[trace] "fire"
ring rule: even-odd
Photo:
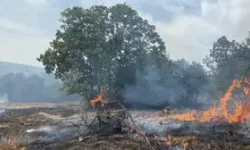
[[[202,116],[201,121],[205,122],[209,122],[215,120],[217,118],[216,115],[217,109],[214,107],[209,107],[211,108],[207,110],[203,112],[202,111]]]
[[[194,111],[184,113],[182,114],[177,114],[173,116],[170,116],[170,118],[171,118],[184,121],[196,121],[197,119],[196,114],[197,114],[195,110],[192,110]]]
[[[166,144],[165,142],[166,146],[171,147],[173,143],[173,139],[171,135],[168,135],[166,138]]]
[[[91,104],[94,104],[98,102],[102,102],[103,100],[103,94],[99,94],[96,98],[90,101]]]
[[[188,112],[181,114],[176,114],[169,117],[170,118],[178,120],[187,121],[193,121],[208,122],[212,121],[225,120],[231,123],[240,123],[245,119],[249,118],[250,120],[250,103],[248,104],[244,104],[243,102],[239,102],[235,103],[235,107],[234,112],[232,114],[228,112],[228,103],[232,98],[233,92],[237,89],[242,89],[245,95],[249,97],[250,97],[250,89],[246,87],[242,87],[242,83],[250,84],[249,80],[233,80],[233,82],[226,93],[225,94],[220,100],[220,105],[218,108],[214,107],[211,107],[207,110],[200,113],[197,112],[193,110],[193,111]]]
[[[90,105],[91,104],[94,109],[95,107],[95,106],[98,102],[102,103],[102,105],[106,102],[103,97],[105,96],[101,93],[102,94],[100,94],[94,99],[90,101]]]
[[[229,121],[230,122],[241,122],[243,117],[244,117],[244,108],[242,103],[235,103],[235,113],[230,116]]]
[[[165,146],[171,149],[172,146],[178,144],[178,145],[182,145],[183,146],[183,150],[187,150],[189,145],[193,145],[193,144],[197,143],[197,138],[193,136],[175,136],[167,135],[169,136],[165,137]]]

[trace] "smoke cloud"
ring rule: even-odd
[[[168,99],[167,98],[171,97],[171,91],[168,89],[162,86],[158,83],[160,80],[159,73],[158,75],[158,70],[153,66],[148,66],[144,74],[137,72],[136,80],[136,84],[134,85],[130,85],[126,86],[124,92],[123,90],[122,95],[124,98],[126,103],[130,104],[134,105],[133,104],[137,105],[138,104],[147,106],[147,105],[151,106],[155,106],[162,105],[162,103],[167,103]]]
[[[180,61],[175,62],[172,64],[173,70],[170,74],[166,74],[166,75],[162,81],[161,77],[159,73],[159,69],[152,65],[148,65],[143,73],[137,71],[136,80],[136,85],[127,85],[123,91],[122,90],[122,95],[124,99],[126,104],[128,104],[132,107],[137,108],[156,108],[156,109],[165,107],[166,105],[170,105],[176,107],[197,107],[203,105],[209,106],[213,101],[213,96],[210,96],[215,93],[214,88],[211,82],[205,83],[200,83],[199,76],[196,81],[192,76],[198,76],[197,70],[193,70],[189,68],[190,64],[182,60],[182,62]],[[197,93],[193,94],[194,93],[189,92],[192,87],[188,87],[190,84],[195,86],[197,85],[199,86]],[[205,74],[206,78],[208,76]]]

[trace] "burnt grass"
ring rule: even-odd
[[[48,150],[75,150],[84,150],[82,149],[91,150],[122,150],[126,149],[135,150],[139,149],[143,150],[147,150],[148,146],[145,144],[143,140],[139,138],[134,138],[134,140],[131,136],[123,134],[117,134],[119,135],[105,136],[101,136],[97,138],[88,139],[88,140],[81,142],[78,141],[78,139],[74,139],[65,141],[61,141],[42,143],[32,143],[26,146],[31,149]]]
[[[37,108],[15,109],[11,109],[7,110],[7,116],[1,117],[1,136],[17,136],[17,139],[21,139],[22,144],[28,149],[33,150],[83,150],[81,149],[90,150],[120,150],[124,149],[131,150],[146,150],[150,148],[145,142],[143,138],[137,134],[132,133],[114,134],[107,136],[94,136],[79,143],[78,137],[72,138],[71,139],[55,140],[48,142],[37,141],[33,142],[25,141],[24,136],[26,134],[25,130],[32,128],[48,125],[54,125],[53,120],[44,116],[38,115],[38,113],[42,112],[54,115],[59,115],[62,117],[67,117],[80,113],[75,109],[64,107],[58,107],[54,108]],[[244,135],[237,132],[243,126],[239,124],[232,124],[224,123],[209,125],[206,123],[202,123],[198,124],[193,122],[187,123],[183,127],[163,133],[161,132],[162,138],[167,137],[167,135],[171,135],[173,137],[172,146],[182,147],[184,140],[189,141],[188,149],[197,150],[207,150],[211,149],[220,150],[244,150],[250,149],[250,140]],[[172,150],[166,146],[166,142],[155,140],[154,135],[158,135],[159,133],[156,133],[152,134],[148,134],[147,136],[155,150]],[[196,137],[196,140],[188,140],[192,136]]]

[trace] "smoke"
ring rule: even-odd
[[[124,98],[126,103],[131,104],[138,104],[147,106],[147,105],[151,106],[155,106],[162,105],[162,103],[166,103],[168,102],[168,98],[171,97],[171,91],[163,86],[162,87],[159,83],[160,79],[158,71],[156,67],[152,66],[147,66],[144,73],[138,72],[137,73],[136,80],[136,84],[134,85],[127,85],[122,93],[122,95]]]
[[[160,70],[153,65],[149,65],[145,68],[144,72],[136,72],[136,84],[132,85],[127,85],[123,91],[122,90],[122,95],[124,99],[126,104],[128,104],[132,107],[141,108],[162,108],[167,105],[171,105],[175,107],[191,107],[205,105],[211,105],[213,97],[210,95],[215,95],[214,87],[212,83],[205,83],[200,77],[200,76],[205,79],[207,76],[204,69],[188,64],[186,61],[183,60],[174,62],[168,69],[168,74],[164,75],[160,74]],[[196,93],[191,93],[195,86]]]
[[[24,139],[27,140],[24,142],[31,142],[29,143],[36,142],[52,142],[57,140],[57,141],[61,140],[65,140],[75,138],[77,135],[78,129],[75,127],[68,125],[70,126],[45,126],[38,128],[27,129],[26,132],[27,133],[29,133],[25,136],[28,136]]]
[[[35,128],[27,129],[26,132],[25,137],[22,139],[24,143],[43,142],[50,142],[67,140],[75,138],[80,135],[85,133],[87,131],[86,130],[85,126],[83,126],[81,117],[75,116],[71,116],[70,118],[64,119],[57,124],[51,125],[47,125]],[[72,123],[79,125],[80,126],[73,126]]]
[[[0,116],[4,115],[6,111],[5,112],[4,105],[8,104],[8,95],[5,93],[1,93],[0,96]]]
[[[184,123],[179,121],[171,120],[165,118],[157,117],[157,116],[153,118],[149,118],[148,116],[144,116],[140,117],[137,117],[135,122],[143,132],[147,132],[152,133],[152,132],[159,133],[163,133],[169,131],[175,130],[180,128],[182,127]]]
[[[52,127],[44,126],[46,127],[42,127],[37,129],[30,129],[26,130],[27,133],[40,132],[50,133],[54,130],[53,129]]]

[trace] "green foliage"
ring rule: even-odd
[[[119,4],[110,7],[102,6],[94,6],[88,9],[84,9],[80,7],[67,8],[61,14],[61,28],[57,30],[55,39],[50,43],[50,47],[37,59],[42,62],[47,73],[54,73],[55,77],[63,82],[63,90],[69,94],[78,94],[89,100],[98,94],[104,89],[108,89],[107,95],[109,100],[115,94],[120,93],[129,105],[141,106],[142,104],[146,107],[155,107],[162,106],[168,103],[173,103],[178,105],[185,100],[185,106],[195,105],[199,94],[204,93],[202,90],[208,82],[208,78],[204,69],[199,63],[194,62],[191,64],[185,62],[185,60],[177,61],[170,60],[166,52],[165,44],[156,31],[154,26],[150,24],[139,16],[137,12],[125,4]]]
[[[217,91],[221,92],[221,94],[225,92],[231,83],[233,79],[238,78],[246,77],[249,76],[250,71],[249,67],[250,61],[249,57],[250,55],[250,39],[248,36],[244,42],[239,43],[234,40],[230,41],[224,36],[220,38],[213,44],[213,48],[210,50],[210,54],[204,59],[204,62],[211,71],[213,76],[214,82],[216,83],[216,87]]]
[[[214,77],[214,78],[216,85],[217,90],[223,93],[225,92],[231,83],[233,79],[237,77],[239,71],[238,69],[239,65],[235,56],[234,58],[236,51],[237,53],[237,47],[238,43],[237,43],[233,40],[234,41],[230,41],[224,36],[223,36],[217,40],[213,45],[212,49],[210,49],[210,53],[204,60],[204,62],[211,71]]]
[[[176,100],[176,104],[182,102],[186,108],[189,105],[196,105],[197,103],[198,97],[199,95],[203,95],[206,91],[204,91],[204,87],[206,87],[209,81],[208,76],[207,76],[205,71],[201,64],[197,63],[198,62],[193,62],[190,64],[183,59],[175,62],[175,67],[174,71],[173,80],[178,83],[171,84],[174,89],[175,89],[175,93],[178,93]]]
[[[50,46],[43,55],[42,53],[38,59],[45,67],[47,73],[51,73],[55,71],[55,77],[62,80],[64,84],[64,89],[67,93],[72,94],[76,93],[89,98],[94,96],[100,92],[104,87],[108,86],[110,91],[123,88],[125,84],[135,84],[136,69],[142,71],[150,58],[151,63],[160,67],[163,61],[167,61],[168,59],[166,55],[165,45],[161,38],[155,31],[155,27],[151,25],[145,20],[138,16],[137,12],[125,4],[118,4],[112,7],[100,6],[94,6],[89,9],[84,9],[80,7],[66,8],[61,14],[61,26],[59,30],[57,30],[56,37],[50,44]]]
[[[246,40],[242,42],[239,48],[240,49],[236,56],[241,64],[240,73],[241,76],[244,77],[249,77],[250,75],[250,31],[248,35],[249,36],[245,39]]]

